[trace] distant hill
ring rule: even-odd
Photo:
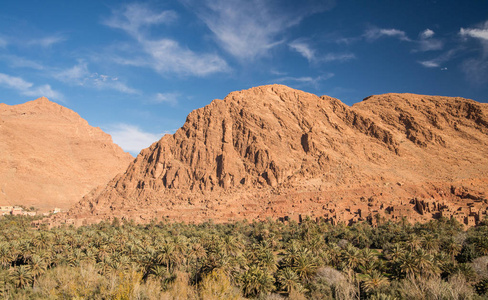
[[[23,104],[11,106],[4,104],[0,104],[0,205],[24,205],[28,207],[33,206],[45,212],[56,207],[63,209],[67,209],[84,195],[97,186],[106,183],[118,173],[124,171],[132,160],[132,156],[113,143],[111,137],[100,129],[91,126],[75,112],[43,97]]]
[[[173,221],[200,222],[212,219],[217,222],[272,218],[299,219],[307,216],[348,223],[363,220],[400,219],[404,216],[417,222],[441,216],[454,216],[463,222],[476,222],[486,211],[488,176],[488,105],[461,98],[404,94],[389,94],[372,96],[350,107],[331,97],[321,97],[280,85],[269,85],[231,93],[223,100],[214,100],[208,105],[190,113],[184,125],[172,135],[167,135],[140,153],[123,174],[118,175],[105,186],[94,190],[66,214],[58,216],[54,222],[90,223],[118,218],[147,222],[166,218]]]

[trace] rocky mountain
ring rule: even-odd
[[[43,211],[55,208],[67,209],[84,195],[100,184],[105,184],[117,174],[124,171],[132,160],[132,156],[113,143],[111,137],[100,129],[91,126],[75,112],[43,97],[23,104],[11,106],[4,104],[0,104],[0,205],[24,205],[28,207],[33,206]]]
[[[369,97],[351,107],[334,98],[325,96],[321,97],[280,85],[269,85],[231,93],[224,100],[214,100],[208,105],[190,113],[184,125],[172,135],[167,135],[140,153],[123,174],[118,175],[105,186],[94,190],[66,214],[59,216],[52,222],[91,223],[116,217],[141,222],[165,219],[176,221],[199,222],[211,219],[218,222],[272,218],[299,219],[307,216],[348,223],[363,220],[375,222],[381,218],[423,220],[452,214],[467,224],[468,217],[476,215],[475,223],[485,214],[488,184],[488,105],[461,98],[400,94],[388,94]]]

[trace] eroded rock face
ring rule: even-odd
[[[413,198],[446,201],[460,197],[449,191],[452,184],[473,185],[479,186],[488,173],[488,137],[487,106],[468,99],[406,94],[389,94],[370,97],[350,107],[336,99],[325,96],[320,97],[280,85],[269,85],[231,93],[223,100],[214,100],[207,106],[190,113],[184,125],[173,135],[168,135],[141,152],[125,173],[116,177],[105,187],[92,191],[66,215],[59,216],[59,220],[83,220],[88,223],[115,217],[133,219],[139,222],[167,218],[178,221],[198,222],[210,219],[222,222],[239,219],[261,219],[298,215],[320,217],[357,202],[367,199],[394,203],[408,203]]]
[[[118,173],[123,172],[132,160],[132,156],[113,143],[111,137],[98,128],[92,127],[76,113],[45,98],[39,99],[15,106],[0,104],[0,205],[23,205],[27,207],[34,206],[42,211],[46,211],[55,208],[67,209],[84,195],[100,184],[105,184]]]

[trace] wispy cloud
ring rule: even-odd
[[[289,5],[277,1],[261,0],[246,1],[242,0],[206,0],[202,1],[188,0],[181,0],[189,8],[194,10],[197,15],[207,26],[211,30],[220,46],[230,54],[239,59],[253,59],[267,54],[270,49],[286,41],[283,36],[285,30],[298,24],[307,16],[327,10],[333,6],[333,1],[304,1]]]
[[[0,38],[0,48],[5,48],[8,44],[7,40],[1,37]]]
[[[28,96],[37,97],[36,98],[44,96],[52,100],[57,100],[63,102],[64,102],[62,93],[53,90],[49,84],[39,86],[31,88],[22,92],[24,95]]]
[[[174,92],[170,93],[157,93],[152,102],[155,103],[164,103],[169,104],[169,105],[174,107],[175,106],[178,104],[178,99],[182,96],[178,93]]]
[[[54,36],[49,36],[41,38],[32,39],[25,42],[23,45],[32,46],[39,46],[44,48],[48,48],[55,44],[65,41],[67,39],[63,36],[59,35],[52,35]]]
[[[311,47],[306,43],[302,41],[296,40],[288,44],[290,48],[296,51],[306,58],[309,62],[315,61],[316,57],[315,50],[311,49]]]
[[[474,39],[479,42],[479,46],[473,48],[479,52],[478,57],[473,57],[464,61],[462,64],[462,69],[466,75],[467,79],[472,83],[478,85],[483,85],[488,83],[488,21],[474,28],[461,28],[459,33],[462,37]]]
[[[62,101],[64,95],[52,89],[50,85],[47,84],[39,86],[35,86],[33,83],[26,81],[20,77],[12,76],[4,73],[0,73],[0,85],[11,89],[16,90],[21,94],[26,96],[39,97],[44,96],[53,100]]]
[[[464,29],[466,28],[461,28],[459,34],[462,36],[470,37],[475,38],[486,41],[488,41],[488,21],[487,21],[479,28],[470,28]]]
[[[332,61],[345,61],[353,59],[357,58],[356,57],[353,53],[328,53],[324,55],[325,56],[319,58],[319,61],[323,61],[327,62]]]
[[[104,130],[109,133],[112,137],[113,141],[118,145],[124,150],[129,152],[134,155],[136,155],[143,149],[149,147],[153,143],[159,140],[163,135],[163,134],[152,133],[144,131],[137,126],[123,123],[108,125]]]
[[[45,67],[41,64],[35,61],[31,60],[15,55],[6,54],[4,55],[0,55],[0,60],[5,61],[10,67],[17,68],[28,68],[38,70],[43,70]]]
[[[425,52],[428,51],[442,50],[443,46],[444,45],[442,41],[435,39],[424,39],[426,40],[421,40],[418,42],[419,44],[417,51]]]
[[[463,62],[462,69],[466,75],[467,80],[476,85],[484,85],[488,83],[488,61],[485,59],[480,59],[472,58],[474,59],[469,59]]]
[[[440,50],[443,48],[444,44],[441,40],[437,39],[434,38],[435,33],[434,31],[430,29],[426,29],[419,34],[418,47],[415,51],[419,51],[423,52],[430,51]]]
[[[316,87],[316,88],[320,86],[320,82],[327,80],[333,77],[334,75],[333,73],[329,73],[327,74],[315,77],[303,76],[305,77],[295,77],[289,76],[285,77],[277,78],[272,81],[274,83],[297,83],[302,86],[310,85]]]
[[[33,85],[32,83],[28,82],[21,78],[12,76],[6,74],[0,73],[0,84],[8,88],[14,89],[20,91],[25,91],[31,88]]]
[[[419,34],[419,37],[422,39],[428,39],[434,36],[435,34],[435,32],[434,31],[430,29],[427,29],[425,30]]]
[[[89,76],[90,72],[89,73],[87,65],[84,61],[79,61],[78,64],[73,66],[73,67],[56,72],[53,75],[55,78],[66,83],[72,84],[75,85],[83,85],[83,82],[85,78]]]
[[[355,55],[351,53],[326,53],[325,55],[317,54],[317,51],[311,47],[308,43],[303,40],[295,40],[288,44],[291,49],[297,52],[307,59],[311,63],[315,63],[335,61],[344,61],[354,59]]]
[[[441,67],[443,63],[445,63],[453,58],[460,50],[460,48],[456,48],[448,51],[432,59],[428,60],[418,61],[419,63],[425,67],[430,68],[436,68]]]
[[[146,52],[151,56],[153,63],[151,64],[155,70],[163,74],[170,73],[175,73],[183,75],[188,75],[205,76],[213,73],[224,72],[229,69],[227,63],[217,55],[204,53],[197,53],[187,48],[180,46],[178,42],[168,39],[161,39],[163,40],[151,41],[145,41],[142,43]]]
[[[411,41],[408,37],[405,32],[397,29],[388,29],[376,28],[372,28],[367,30],[366,30],[363,36],[367,39],[367,40],[372,41],[376,40],[382,37],[389,37],[396,38],[402,41]]]
[[[115,10],[109,18],[102,22],[109,27],[121,29],[136,38],[141,38],[141,30],[154,25],[165,24],[169,24],[173,22],[177,19],[177,13],[171,10],[156,12],[150,9],[145,5],[137,3],[127,5],[121,9]]]
[[[426,61],[419,61],[419,63],[423,65],[425,67],[429,68],[433,68],[440,67],[440,62],[439,62],[435,60],[428,60]]]
[[[59,71],[55,71],[51,72],[53,77],[58,80],[68,84],[100,89],[109,89],[118,91],[123,93],[130,94],[138,94],[141,92],[135,89],[134,89],[119,81],[117,77],[101,74],[94,72],[90,72],[88,68],[88,64],[83,61],[79,61],[78,64],[70,68]]]
[[[163,24],[169,24],[173,22],[178,18],[174,11],[166,11],[156,12],[145,5],[139,4],[132,4],[125,6],[119,10],[113,11],[113,15],[103,22],[107,26],[120,29],[124,31],[138,42],[138,49],[142,50],[136,59],[120,57],[115,58],[114,61],[123,64],[151,68],[162,74],[168,74],[175,73],[181,75],[205,76],[213,73],[224,72],[229,70],[227,63],[222,58],[215,54],[207,53],[198,53],[184,46],[182,46],[176,41],[168,38],[158,39],[152,39],[146,29],[152,26]]]

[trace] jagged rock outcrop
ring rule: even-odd
[[[242,219],[259,219],[303,215],[318,217],[333,213],[342,206],[361,202],[372,207],[374,202],[387,202],[393,205],[387,212],[399,212],[392,207],[398,203],[407,203],[414,198],[437,199],[441,201],[461,198],[450,192],[452,185],[459,185],[471,190],[470,184],[484,190],[488,171],[488,138],[487,105],[467,99],[406,94],[391,94],[372,96],[350,107],[336,99],[325,96],[320,97],[280,85],[269,85],[231,93],[223,100],[214,100],[207,106],[190,113],[184,125],[172,135],[167,135],[140,153],[124,174],[117,176],[106,186],[93,191],[65,215],[59,216],[54,222],[62,220],[82,220],[86,223],[117,217],[146,222],[154,218],[196,222],[212,219],[219,221]]]
[[[0,104],[0,205],[23,205],[27,207],[33,206],[42,211],[47,211],[56,207],[67,210],[72,204],[77,202],[80,198],[98,185],[105,184],[117,174],[124,171],[132,160],[132,156],[113,143],[111,137],[100,129],[92,127],[76,113],[69,109],[50,101],[44,97],[23,104],[11,106],[4,104]]]

